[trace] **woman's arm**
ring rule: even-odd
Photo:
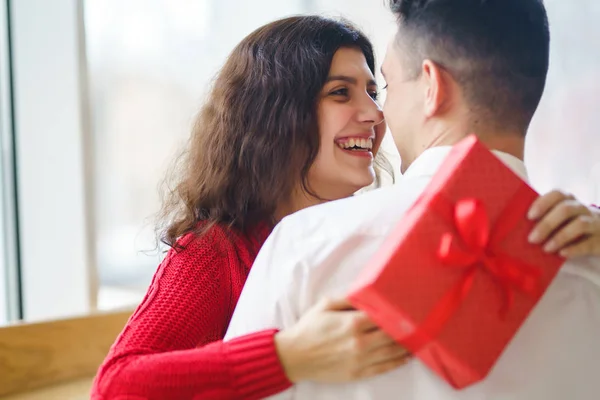
[[[291,384],[284,374],[275,350],[273,338],[275,331],[266,331],[244,336],[228,342],[217,341],[197,349],[125,356],[108,367],[104,367],[94,384],[93,399],[117,399],[121,398],[149,399],[258,399],[275,394],[288,388]]]
[[[194,242],[187,245],[183,252],[170,254],[159,268],[145,298],[127,324],[98,372],[92,391],[92,399],[181,399],[258,399],[273,395],[287,389],[293,381],[345,382],[380,374],[398,367],[407,361],[407,352],[373,324],[363,312],[350,310],[347,301],[325,301],[318,304],[301,317],[297,324],[285,331],[266,330],[242,336],[227,342],[220,341],[228,325],[231,299],[230,282],[226,255],[217,242],[198,244]]]
[[[279,392],[291,386],[278,358],[274,342],[275,331],[270,330],[248,335],[226,343],[220,341],[229,321],[228,309],[231,299],[227,254],[218,241],[203,237],[190,242],[180,253],[172,251],[159,268],[146,296],[123,330],[100,369],[94,383],[92,399],[114,399],[125,398],[148,399],[259,399]]]

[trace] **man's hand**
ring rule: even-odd
[[[567,258],[592,255],[600,256],[600,209],[583,205],[571,195],[555,190],[538,198],[531,206],[528,215],[529,219],[537,221],[536,225],[529,236],[529,242],[537,244],[543,244],[545,252],[557,252],[562,256]]]

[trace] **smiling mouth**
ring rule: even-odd
[[[344,150],[350,151],[365,152],[371,152],[373,147],[373,138],[349,138],[347,139],[343,139],[336,141],[337,146]]]

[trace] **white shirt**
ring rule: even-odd
[[[389,399],[440,400],[600,400],[600,258],[589,258],[567,262],[491,372],[485,380],[460,391],[456,391],[417,360],[383,375],[353,383],[332,385],[302,382],[272,399],[342,399],[346,400]],[[422,192],[449,152],[451,147],[438,147],[427,150],[415,161],[396,185],[353,197],[305,209],[282,220],[265,243],[253,266],[227,332],[226,339],[268,328],[286,328],[292,326],[306,311],[323,297],[337,298],[343,297],[360,272],[410,206]],[[527,175],[523,162],[507,154],[495,152],[498,157],[525,180]]]

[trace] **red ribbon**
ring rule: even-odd
[[[469,198],[458,201],[454,208],[454,223],[459,237],[449,231],[442,235],[437,254],[440,260],[447,266],[464,269],[464,273],[457,283],[446,293],[412,335],[402,341],[414,354],[437,337],[449,319],[455,314],[470,292],[477,273],[484,271],[490,275],[497,284],[504,299],[499,317],[505,317],[514,302],[514,289],[534,296],[538,290],[538,283],[541,276],[541,269],[502,253],[497,247],[518,221],[514,218],[505,218],[501,217],[492,234],[488,215],[482,202],[476,199]]]

